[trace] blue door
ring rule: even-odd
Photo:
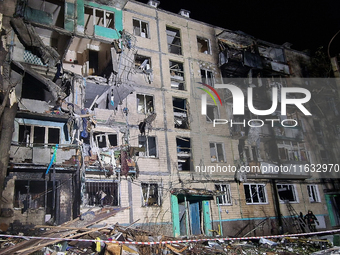
[[[192,235],[199,235],[201,234],[200,213],[199,207],[200,209],[199,203],[201,202],[190,202],[190,215],[191,225]]]

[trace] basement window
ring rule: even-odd
[[[187,101],[186,99],[176,98],[174,96],[173,100],[173,104],[174,122],[174,126],[175,128],[184,129],[189,129],[188,115],[187,105]]]
[[[231,205],[232,203],[231,194],[230,185],[228,184],[215,184],[215,189],[224,193],[224,195],[218,196],[216,197],[216,201],[218,205]]]
[[[214,77],[213,72],[212,72],[208,70],[202,69],[200,70],[201,74],[201,77],[202,83],[209,85],[213,87],[214,85]]]
[[[225,161],[224,145],[223,143],[210,143],[210,148],[211,162],[218,162],[222,163],[227,161]]]
[[[191,165],[191,160],[192,162],[191,155],[191,142],[190,138],[184,137],[178,137],[176,138],[177,150],[177,154],[178,170],[181,171],[190,171]]]
[[[86,191],[84,197],[85,195],[85,206],[118,206],[119,204],[119,186],[118,182],[112,182],[94,181],[90,180],[92,181],[86,181],[85,186]]]
[[[180,30],[178,29],[167,26],[166,27],[167,40],[168,48],[168,52],[171,53],[175,54],[182,55],[181,39],[180,34]]]
[[[138,19],[133,19],[133,28],[134,34],[135,36],[139,36],[145,38],[149,38],[149,26],[147,22],[144,22]]]
[[[294,203],[298,203],[297,191],[296,190],[295,185],[291,184],[277,184],[277,189],[280,201],[282,203],[286,201],[292,202]]]
[[[263,204],[267,203],[266,192],[265,185],[263,184],[244,184],[244,190],[247,204]]]
[[[320,195],[319,196],[318,186],[316,185],[307,185],[307,187],[309,199],[310,202],[313,203],[321,202]]]
[[[143,114],[150,114],[154,113],[154,103],[153,96],[141,94],[137,94],[137,112]]]
[[[142,194],[142,205],[143,207],[154,206],[160,206],[161,204],[159,188],[159,185],[154,183],[143,183],[141,184]]]
[[[169,60],[169,64],[170,70],[171,88],[174,89],[181,90],[185,90],[185,83],[184,70],[183,63],[178,62]]]
[[[103,148],[116,146],[118,145],[117,138],[117,134],[102,133],[96,132],[93,135],[95,139],[97,147],[99,148]]]
[[[219,119],[218,107],[215,105],[211,105],[207,104],[206,120],[207,122],[212,123],[214,119]]]
[[[157,157],[157,150],[156,141],[156,137],[150,136],[140,136],[138,137],[139,143],[139,148],[142,150],[138,152],[138,156],[147,157]]]
[[[18,138],[18,142],[19,144],[28,146],[30,144],[59,144],[60,142],[60,130],[61,129],[52,127],[40,126],[24,125],[20,124],[19,127]]]
[[[208,39],[200,37],[197,37],[197,40],[198,52],[206,54],[211,54],[210,49],[210,44]]]

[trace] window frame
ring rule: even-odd
[[[294,199],[293,201],[289,200],[288,199],[289,203],[299,203],[299,197],[297,192],[296,185],[294,184],[278,183],[276,185],[278,196],[280,203],[285,203],[285,200],[282,200],[279,194],[279,186],[285,186],[291,187],[294,189],[288,189],[293,191],[292,192]],[[282,188],[284,187],[280,187]]]
[[[56,144],[60,144],[61,136],[61,129],[60,127],[48,126],[41,125],[21,124],[21,122],[18,126],[18,133],[17,137],[18,141],[19,144],[25,146],[34,146],[34,144],[42,144],[40,143],[35,143],[35,137],[34,132],[35,134],[35,128],[44,128],[44,142],[42,143],[43,145]],[[49,143],[49,129],[58,129],[59,131],[59,139],[58,143]],[[29,133],[26,133],[26,138],[24,142],[20,141],[21,132],[20,131],[21,127],[23,127],[24,129],[25,126],[30,128],[30,129]],[[30,137],[27,139],[27,135],[28,136]],[[25,133],[22,134],[25,135]],[[28,144],[27,141],[28,140]]]
[[[183,55],[182,48],[181,31],[180,29],[170,26],[166,25],[166,31],[167,41],[168,49],[168,53],[179,55]],[[170,49],[172,49],[172,47],[177,47],[179,53],[174,52],[174,51]],[[174,40],[177,39],[179,43],[179,45],[173,44]],[[174,36],[168,33],[170,32],[174,32],[176,33]],[[171,43],[169,43],[169,39],[172,38]]]
[[[197,47],[200,39],[200,41],[205,41],[207,45],[207,51],[201,51],[198,47],[198,52],[201,53],[209,55],[213,54],[211,52],[211,46],[210,39],[205,38],[200,36],[196,36],[197,40]],[[202,46],[203,48],[203,45]]]
[[[266,185],[263,183],[245,183],[243,184],[244,188],[245,198],[246,204],[250,204],[248,205],[255,204],[268,204],[268,198],[266,189]],[[263,193],[265,201],[264,202],[260,202],[260,197],[258,195],[258,200],[259,202],[254,202],[252,196],[250,196],[251,202],[247,202],[246,186],[249,186],[249,191],[251,191],[251,186],[254,185],[255,185],[257,190],[257,196],[259,193],[258,187],[263,187]],[[249,195],[251,195],[250,193]]]
[[[85,194],[88,194],[87,185],[89,183],[94,184],[92,183],[103,184],[101,185],[105,186],[105,184],[111,185],[111,183],[116,190],[111,194],[110,195],[112,198],[114,195],[118,196],[114,200],[118,204],[112,205],[100,204],[96,203],[97,201],[93,202],[97,204],[95,204],[89,205],[89,201],[88,199],[87,204],[82,205],[87,208],[94,207],[98,207],[102,206],[107,207],[119,207],[121,203],[120,198],[120,183],[117,181],[112,181],[114,180],[107,181],[100,179],[86,179],[85,182]],[[99,186],[92,189],[95,190],[95,188],[102,190],[103,188],[98,185],[96,186]],[[106,197],[105,195],[104,199]],[[107,195],[105,192],[104,193]]]
[[[156,113],[155,112],[154,106],[155,104],[154,97],[153,95],[145,94],[136,93],[137,110],[138,115],[139,114],[145,114],[143,115],[150,114]],[[138,96],[143,96],[144,100],[144,105],[143,103],[144,111],[145,112],[140,111],[139,108],[139,101],[140,103]],[[146,97],[151,97],[152,99],[152,106],[148,108],[147,105],[148,103]],[[146,113],[145,111],[146,108]]]
[[[221,206],[222,205],[232,205],[232,197],[231,193],[230,184],[215,184],[215,190],[217,190],[226,193],[220,196],[216,196],[216,204]],[[223,202],[221,203],[219,203],[219,200]]]
[[[170,81],[171,89],[180,90],[186,91],[186,85],[185,74],[184,63],[182,62],[175,61],[170,59],[169,62]],[[178,68],[176,69],[172,68],[176,66],[178,66]],[[177,85],[177,89],[176,87]]]
[[[220,113],[219,115],[219,110],[218,106],[211,104],[206,104],[207,109],[206,110],[206,120],[208,123],[212,123],[214,119],[219,119]],[[213,109],[214,118],[212,120],[209,116],[209,113],[211,112],[208,111],[208,107],[212,107]],[[215,114],[215,110],[216,108],[216,112]]]
[[[321,199],[318,187],[318,185],[314,184],[308,184],[307,186],[307,190],[310,204],[311,203],[321,203]],[[316,199],[312,198],[311,193],[311,191],[312,189],[316,197]]]
[[[210,151],[211,162],[214,163],[226,163],[226,159],[224,143],[222,142],[209,142],[209,147]],[[223,161],[220,161],[219,159],[217,145],[221,145],[223,157]],[[213,155],[211,153],[212,152],[211,149],[212,149],[211,144],[214,144],[215,152],[216,155]],[[214,161],[212,159],[212,157],[214,156],[218,157],[216,159],[218,160]]]
[[[200,74],[202,83],[209,85],[213,87],[216,82],[215,81],[215,76],[213,71],[207,69],[201,68],[200,70]],[[209,72],[211,77],[208,77]],[[203,74],[204,72],[204,76]]]
[[[177,162],[177,170],[182,172],[186,172],[190,171],[191,165],[193,159],[192,146],[192,142],[190,137],[180,136],[176,136],[176,142]],[[181,145],[180,141],[185,141],[181,143],[183,144],[188,143],[190,147],[184,147],[184,148],[178,145]],[[183,169],[183,166],[186,166],[189,165],[188,169]]]
[[[141,189],[141,207],[160,207],[162,205],[161,194],[161,185],[159,183],[153,182],[142,182],[140,187]],[[146,202],[143,191],[143,185],[147,185],[148,189],[148,193],[150,189],[151,184],[152,185],[156,185],[157,195],[157,202],[158,203],[149,205],[149,203],[146,203]]]
[[[190,129],[189,116],[188,103],[188,99],[186,98],[172,97],[173,105],[173,112],[174,128],[189,130]],[[182,108],[175,106],[175,104],[178,105],[180,105],[179,104],[182,99],[181,105],[182,104],[183,104],[183,108]],[[178,121],[182,121],[181,123]]]
[[[84,8],[84,12],[86,12],[85,8],[86,9],[92,9],[93,23],[93,27],[96,26],[104,27],[109,29],[113,29],[114,30],[116,26],[115,21],[115,12],[91,6],[92,5],[85,5]],[[113,17],[108,20],[110,20],[108,24],[107,18],[107,14],[112,14]],[[97,12],[101,12],[103,13],[103,17],[101,17],[97,16]],[[104,23],[101,26],[100,22],[101,24],[100,20],[103,19],[102,23]],[[110,26],[110,21],[114,22],[112,23],[114,24]],[[97,22],[97,17],[99,17],[99,19]]]
[[[138,138],[138,146],[139,148],[143,148],[143,146],[141,147],[139,147],[141,141],[140,140],[141,137],[145,137],[145,150],[144,155],[140,155],[141,152],[138,152],[138,156],[140,157],[149,158],[158,158],[158,147],[157,138],[156,136],[152,136],[144,135],[145,136],[139,135]],[[155,156],[151,155],[150,157],[149,138],[153,138],[154,139],[155,149]]]
[[[148,38],[149,40],[150,36],[149,22],[147,22],[137,18],[132,18],[133,35],[138,36],[144,38]],[[134,21],[139,22],[139,27],[140,31],[139,32],[140,34],[138,35],[135,30],[136,26],[135,28],[134,22],[136,22]],[[146,28],[146,32],[142,32],[143,27],[142,24],[143,23],[144,23]],[[142,36],[142,33],[145,33],[145,36]]]

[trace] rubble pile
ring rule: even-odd
[[[73,220],[58,226],[37,225],[21,226],[12,226],[4,233],[0,233],[0,254],[70,255],[77,254],[117,255],[140,254],[160,254],[164,255],[169,254],[263,254],[270,255],[279,254],[283,255],[304,254],[340,254],[340,247],[332,247],[332,243],[328,240],[318,236],[308,237],[301,236],[297,237],[283,237],[270,239],[254,237],[254,239],[248,237],[247,240],[240,238],[214,238],[208,239],[204,236],[197,236],[193,239],[177,238],[155,234],[144,230],[135,226],[138,220],[128,226],[122,226],[118,224],[108,226],[100,222],[127,208],[111,209],[103,208],[97,211],[90,211]]]

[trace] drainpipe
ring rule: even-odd
[[[283,225],[281,213],[280,206],[276,184],[276,180],[275,179],[271,179],[271,183],[273,191],[274,209],[275,209],[278,221],[279,229],[279,234],[283,234]]]

